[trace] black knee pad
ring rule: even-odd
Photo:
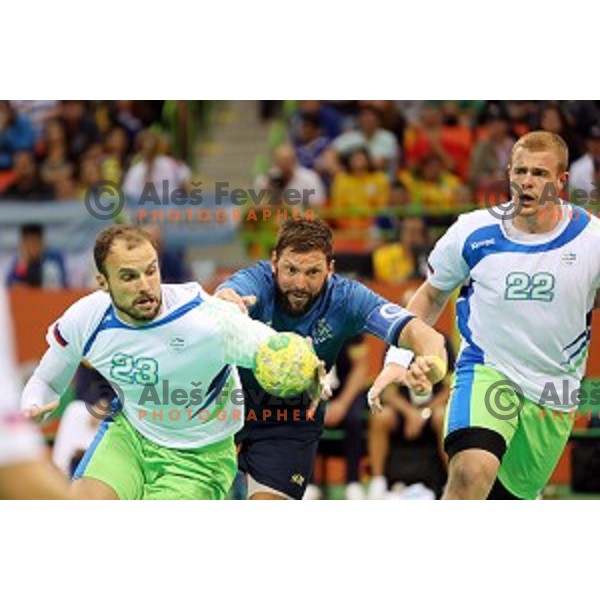
[[[506,450],[506,443],[503,437],[498,433],[489,429],[478,427],[470,427],[459,429],[447,435],[444,441],[444,448],[450,460],[454,455],[461,451],[469,449],[478,449],[485,450],[493,454],[501,461]]]

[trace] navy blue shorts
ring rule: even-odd
[[[248,474],[257,482],[281,492],[294,499],[301,500],[311,479],[319,441],[323,428],[324,407],[322,402],[316,415],[314,423],[261,423],[247,422],[244,428],[236,437],[236,441],[239,445],[238,465],[240,470]]]

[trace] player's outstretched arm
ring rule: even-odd
[[[382,409],[381,396],[386,388],[393,383],[405,383],[407,372],[407,368],[399,364],[393,363],[389,363],[385,365],[376,378],[368,392],[367,398],[370,409],[372,413],[379,413]]]
[[[205,304],[203,310],[209,311],[219,324],[221,350],[224,362],[245,368],[254,369],[256,352],[261,343],[277,333],[273,328],[257,320],[253,319],[235,308],[236,302],[215,296],[209,299]],[[229,291],[236,294],[233,290],[222,290],[222,292]]]
[[[414,357],[414,353],[406,349],[390,346],[384,359],[384,366],[382,370],[378,375],[368,392],[367,397],[368,403],[372,413],[376,413],[382,410],[381,396],[386,388],[393,383],[397,383],[406,385],[406,376],[410,365]]]
[[[406,379],[406,384],[417,391],[426,392],[428,387],[427,383],[433,384],[443,379],[447,371],[447,356],[444,337],[420,319],[412,319],[404,328],[399,339],[399,345],[411,348],[416,355],[407,372]],[[425,385],[424,389],[418,390],[421,385]]]
[[[256,369],[256,356],[260,345],[268,339],[279,334],[273,328],[238,311],[222,299],[213,298],[210,303],[211,309],[218,318],[221,334],[221,344],[224,362],[251,369]],[[331,395],[331,391],[326,382],[326,374],[324,364],[319,361],[312,383],[307,391],[312,399],[311,410],[315,408],[321,398],[328,399]]]
[[[452,292],[440,290],[432,286],[429,282],[424,282],[408,304],[407,309],[418,317],[407,324],[400,335],[399,345],[411,348],[417,356],[408,369],[404,382],[418,393],[425,393],[430,389],[432,384],[439,382],[445,377],[447,370],[447,356],[444,337],[431,327],[438,319]]]
[[[24,388],[21,399],[21,409],[24,416],[40,421],[58,407],[60,398],[67,388],[79,364],[61,354],[55,348],[49,348],[44,355],[38,366]]]
[[[221,299],[235,304],[243,314],[248,314],[248,308],[256,303],[257,298],[253,295],[241,296],[231,288],[222,288],[215,292],[214,296]]]

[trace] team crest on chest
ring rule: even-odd
[[[320,344],[333,337],[333,331],[330,325],[326,322],[325,318],[321,318],[323,319],[318,320],[314,328],[313,327],[312,337],[314,344]]]
[[[178,354],[184,352],[187,347],[187,340],[181,335],[175,335],[169,340],[168,345],[169,350],[173,353]]]

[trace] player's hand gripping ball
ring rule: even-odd
[[[275,397],[292,397],[301,394],[315,381],[318,364],[318,359],[307,340],[297,334],[291,333],[277,333],[261,343],[257,351],[256,358],[255,377],[264,390]]]

